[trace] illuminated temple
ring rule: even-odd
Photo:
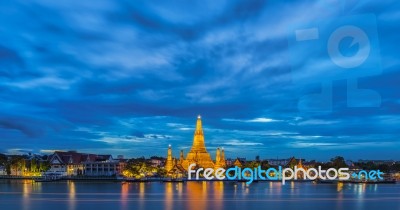
[[[180,174],[185,173],[188,169],[189,165],[195,162],[197,167],[206,168],[222,168],[226,167],[226,163],[225,159],[224,150],[217,149],[216,154],[216,158],[214,162],[210,155],[207,151],[205,146],[205,142],[204,133],[202,127],[202,122],[200,114],[197,119],[195,133],[194,131],[193,144],[191,149],[187,155],[185,160],[183,150],[181,150],[179,159],[173,158],[172,155],[172,150],[171,145],[169,145],[167,158],[165,166],[166,171],[169,175]]]

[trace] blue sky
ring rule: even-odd
[[[12,154],[28,152],[43,153],[59,150],[75,150],[86,152],[120,154],[130,157],[158,155],[165,156],[168,144],[172,144],[176,156],[181,148],[186,152],[190,149],[197,114],[202,114],[207,148],[214,155],[216,147],[225,147],[227,157],[272,158],[295,156],[309,159],[326,160],[339,154],[349,159],[399,159],[400,145],[400,52],[398,36],[400,29],[400,4],[396,1],[244,1],[159,1],[62,1],[44,0],[28,1],[4,1],[0,14],[0,152]],[[374,37],[368,62],[351,73],[336,68],[326,54],[326,41],[333,28],[350,23],[367,29],[367,34]],[[331,90],[325,97],[333,100],[326,110],[310,110],[311,105],[304,100],[311,94],[320,93],[322,83],[331,85]],[[292,41],[294,30],[308,26],[320,28],[320,39],[315,42],[303,42],[304,46]],[[346,77],[358,78],[358,87],[374,92],[364,97],[353,97],[351,103],[359,106],[350,106],[347,98],[350,94]],[[357,46],[344,42],[344,52],[354,55]],[[372,14],[377,23],[370,22],[365,14]]]

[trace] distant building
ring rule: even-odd
[[[93,154],[79,153],[75,151],[61,152],[63,151],[56,151],[53,155],[49,156],[50,168],[46,173],[51,173],[58,174],[62,176],[76,176],[80,175],[95,176],[106,176],[119,175],[125,164],[125,162],[123,161],[113,159],[111,155],[99,155]]]
[[[350,160],[346,160],[345,163],[346,165],[350,167],[354,167],[354,162]]]
[[[86,160],[83,162],[84,166],[84,172],[83,174],[87,176],[111,176],[120,174],[123,168],[124,168],[124,164],[118,160],[113,159],[111,155],[88,155]]]
[[[156,167],[160,167],[164,165],[164,161],[158,158],[150,158],[151,166]]]
[[[288,164],[290,162],[291,158],[287,158],[289,159],[267,159],[269,165],[278,166],[284,166]]]
[[[296,164],[297,169],[303,169],[305,171],[309,170],[308,169],[308,167],[304,166],[302,162],[302,159],[299,159],[297,162],[297,166]],[[298,173],[297,176],[298,179],[304,179],[306,177],[304,173]]]
[[[242,168],[246,161],[245,162],[245,158],[238,158],[234,161],[233,165],[238,167],[241,168]]]
[[[235,160],[231,158],[227,158],[226,161],[226,165],[228,166],[232,166]]]
[[[50,168],[47,172],[47,173],[51,173],[58,174],[62,176],[82,175],[83,173],[83,166],[82,162],[84,158],[82,153],[78,153],[75,151],[61,152],[63,151],[57,151],[53,153],[55,154],[49,156]]]
[[[392,160],[360,160],[357,162],[362,163],[366,163],[371,162],[377,165],[388,165],[390,166],[396,164],[396,161]]]
[[[7,175],[6,168],[4,166],[0,166],[0,175]]]
[[[297,164],[298,161],[302,161],[304,165],[305,159],[297,159],[293,157],[290,158],[284,159],[267,159],[269,165],[276,166],[282,166],[293,165],[293,166]]]

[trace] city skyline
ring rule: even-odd
[[[239,151],[235,151],[231,154],[226,155],[228,159],[245,158],[250,160],[254,160],[257,155],[261,159],[286,159],[291,157],[304,158],[308,160],[327,161],[331,158],[338,156],[344,156],[346,159],[354,161],[363,160],[384,160],[384,159],[397,161],[397,158],[370,158],[366,157],[350,158],[343,155],[340,152],[336,153],[328,153],[332,156],[327,156],[323,159],[311,155],[307,155],[301,156],[302,153],[300,148],[294,150],[293,154],[289,152],[285,153],[274,152],[278,155],[275,156],[266,154],[258,153],[243,155],[241,154],[246,154],[245,147],[250,146],[261,146],[264,144],[254,144],[251,142],[244,142],[240,143],[236,142],[232,143],[232,142],[221,143],[218,145],[225,145],[225,146],[207,146],[208,144],[207,140],[205,140],[206,146],[208,151],[214,158],[215,153],[218,148],[226,150],[226,144],[228,147],[233,145],[241,147],[243,149]],[[57,151],[76,151],[80,152],[91,153],[98,150],[82,149],[78,150],[73,148],[69,148],[65,149],[43,150],[36,152],[33,150],[20,150],[13,152],[7,152],[10,154],[25,154],[29,153],[38,154],[51,154]],[[193,137],[189,142],[189,145],[186,141],[183,145],[176,145],[174,146],[170,143],[168,145],[169,148],[173,147],[178,149],[173,152],[172,156],[178,159],[181,149],[185,154],[189,152],[192,145]],[[164,149],[163,154],[151,154],[145,151],[144,154],[130,154],[132,153],[124,154],[127,158],[137,158],[142,156],[147,158],[153,156],[157,156],[166,157],[165,147]],[[191,126],[184,127],[180,127],[180,131],[191,131],[191,137],[195,132],[195,123],[192,130]],[[110,152],[114,150],[104,149],[106,150],[99,150],[103,152],[100,154],[110,154],[114,156],[120,155],[120,153],[117,154]],[[153,138],[165,138],[167,142],[174,142],[171,136],[158,137],[154,136]],[[268,121],[265,119],[258,118],[260,119],[254,119],[254,121]],[[176,124],[170,123],[170,126],[179,126]],[[198,115],[198,119],[202,116]],[[233,150],[228,149],[229,152]],[[257,151],[264,151],[261,149]],[[255,133],[259,133],[256,130]],[[271,134],[274,135],[279,135],[277,134]]]
[[[307,1],[288,4],[278,1],[256,1],[217,2],[198,1],[190,4],[181,3],[169,4],[144,2],[140,4],[125,2],[102,1],[95,5],[89,2],[45,2],[25,3],[21,1],[7,2],[0,10],[0,124],[0,153],[50,153],[55,150],[71,150],[136,157],[156,155],[166,157],[166,147],[171,143],[176,158],[182,148],[187,153],[191,146],[197,114],[202,116],[207,149],[214,158],[217,147],[224,147],[227,158],[245,157],[251,159],[258,155],[262,158],[287,158],[292,156],[323,161],[339,155],[351,160],[366,159],[388,159],[399,160],[400,136],[400,93],[399,89],[400,61],[394,56],[400,54],[396,44],[400,16],[395,1],[378,2],[372,1],[335,1],[326,3]],[[327,79],[319,72],[301,71],[294,73],[287,32],[292,25],[307,23],[322,19],[337,19],[371,12],[375,14],[379,39],[381,74],[364,76],[358,80],[360,86],[376,91],[381,99],[378,107],[348,107],[347,81],[343,79],[332,81],[332,107],[326,112],[302,112],[299,108],[304,89],[319,92],[319,81]],[[317,57],[318,69],[331,70],[325,66],[325,59]],[[305,59],[306,53],[293,50],[296,59]],[[359,105],[370,101],[356,100]],[[318,83],[310,88],[304,84]],[[302,80],[301,84],[296,83],[293,78]]]

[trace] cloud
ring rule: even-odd
[[[304,148],[311,147],[318,148],[327,147],[336,146],[340,146],[340,144],[336,143],[329,143],[313,142],[296,142],[292,144],[291,147],[298,148]]]
[[[43,149],[38,151],[43,154],[52,154],[56,151],[59,151],[55,149]]]
[[[53,77],[41,77],[43,78],[33,79],[34,80],[15,82],[5,83],[5,85],[21,88],[27,89],[28,88],[39,88],[48,87],[58,89],[68,89],[73,82],[74,81],[67,81],[59,78]]]
[[[8,149],[7,152],[9,154],[18,155],[23,154],[32,153],[33,150],[31,149],[25,148],[27,149],[17,148],[10,148],[12,149]]]
[[[266,123],[275,122],[279,122],[282,120],[278,120],[269,118],[259,117],[261,118],[256,118],[247,120],[235,119],[221,119],[224,121],[232,122],[236,122],[253,123]]]
[[[308,136],[294,135],[295,136],[290,136],[290,138],[297,139],[306,140],[310,140],[314,139],[323,138],[323,136]]]
[[[311,119],[309,120],[307,120],[299,122],[298,125],[328,125],[335,124],[339,123],[339,121],[329,120]]]
[[[194,131],[195,129],[195,127],[194,126],[190,126],[178,123],[167,123],[167,126],[183,131]]]
[[[57,120],[56,118],[50,119],[47,117],[39,116],[19,115],[18,113],[12,114],[4,113],[0,113],[0,128],[13,130],[18,131],[31,138],[37,138],[51,132],[56,132],[60,130],[69,128],[72,126],[64,120]]]
[[[109,144],[116,144],[127,143],[144,142],[143,139],[135,139],[127,137],[104,137],[100,139],[96,139],[92,141],[94,141],[103,142]]]
[[[246,141],[233,139],[234,140],[229,140],[223,143],[223,145],[238,146],[252,146],[263,145],[263,143],[253,142]]]

